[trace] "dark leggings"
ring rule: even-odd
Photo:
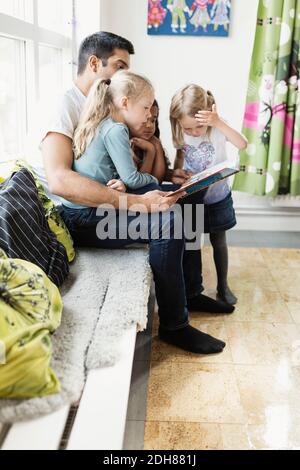
[[[226,236],[226,231],[219,231],[221,232],[210,233],[210,241],[212,245],[214,258],[216,269],[218,281],[218,289],[223,290],[227,288],[228,263],[228,250]]]

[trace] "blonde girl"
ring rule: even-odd
[[[195,84],[190,84],[179,90],[172,99],[170,111],[170,118],[174,145],[177,150],[175,169],[181,168],[194,174],[227,160],[226,147],[226,141],[230,142],[239,149],[244,149],[247,145],[246,139],[238,132],[229,126],[218,114],[214,97],[212,93]],[[204,194],[203,201],[205,205],[205,232],[210,234],[210,240],[213,246],[214,258],[218,278],[217,293],[218,298],[232,305],[238,301],[229,288],[227,280],[228,268],[228,251],[226,239],[226,231],[236,225],[236,221],[230,187],[226,179],[209,187]]]
[[[129,135],[129,127],[141,127],[151,115],[151,109],[154,99],[154,91],[152,85],[146,78],[127,71],[119,71],[110,79],[106,80],[102,79],[96,81],[89,94],[74,136],[74,170],[114,189],[124,192],[128,189],[136,190],[158,182],[156,178],[151,175],[138,172],[132,158]],[[80,206],[64,199],[63,206],[75,209],[80,209],[86,206]]]

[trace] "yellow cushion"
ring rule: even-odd
[[[41,269],[27,261],[8,259],[2,250],[0,256],[0,337],[2,357],[4,364],[0,365],[0,397],[11,398],[25,398],[40,397],[60,392],[60,384],[50,365],[52,354],[52,346],[50,334],[54,332],[60,324],[63,305],[58,288],[53,284]]]
[[[16,160],[8,160],[4,162],[0,162],[0,184],[3,183],[6,179],[10,177],[13,170],[15,166],[16,162]]]

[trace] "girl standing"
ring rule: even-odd
[[[170,111],[170,117],[174,144],[177,149],[175,168],[184,168],[187,172],[197,173],[226,160],[226,141],[230,142],[241,150],[246,148],[248,140],[222,120],[218,114],[214,98],[211,92],[205,90],[197,85],[191,84],[179,90],[173,98]],[[226,239],[226,231],[236,225],[235,215],[230,187],[227,180],[223,180],[209,187],[204,194],[205,214],[205,232],[210,234],[210,240],[213,246],[214,258],[218,279],[217,292],[218,298],[232,305],[238,301],[227,284],[228,266],[228,249]]]

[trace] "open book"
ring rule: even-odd
[[[231,176],[239,172],[239,169],[231,167],[229,162],[225,161],[221,163],[213,166],[201,172],[194,175],[182,185],[179,189],[174,192],[170,194],[170,196],[184,191],[189,195],[195,192],[200,191],[206,188],[211,185]]]

